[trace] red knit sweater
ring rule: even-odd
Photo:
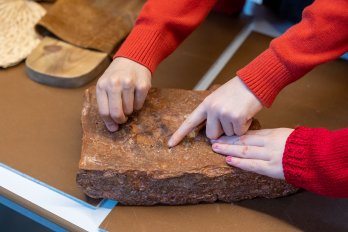
[[[273,40],[267,49],[246,66],[236,73],[267,108],[270,106],[279,92],[287,85],[297,80],[316,66],[320,64],[337,58],[348,51],[348,0],[317,0],[304,10],[302,22],[294,26],[281,36]],[[348,128],[332,132],[324,129],[298,127],[288,138],[285,149],[283,159],[284,174],[287,181],[292,184],[323,195],[341,197],[348,197]],[[147,67],[153,72],[159,63],[177,48],[180,43],[201,23],[215,4],[215,0],[182,0],[177,2],[158,0],[149,0],[142,10],[134,28],[115,56],[129,58]]]

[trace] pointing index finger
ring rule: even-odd
[[[189,116],[170,138],[168,142],[168,146],[170,147],[174,147],[175,146],[183,140],[183,138],[198,126],[206,119],[206,113],[202,105],[199,105]]]

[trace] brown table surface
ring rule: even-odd
[[[10,166],[82,200],[87,200],[75,184],[75,176],[79,159],[81,144],[80,112],[82,104],[82,95],[85,88],[95,83],[76,89],[62,89],[49,87],[33,82],[26,77],[24,64],[0,71],[0,162]],[[117,206],[106,219],[101,227],[110,231],[252,231],[348,231],[348,200],[324,198],[304,191],[289,197],[271,200],[259,199],[232,204],[204,204],[192,206],[177,206],[133,207]],[[344,127],[347,123],[348,100],[345,90],[347,85],[347,61],[334,61],[311,72],[308,77],[291,86],[282,93],[272,109],[261,112],[258,117],[264,127],[293,126],[299,124],[306,124],[310,126],[325,126],[331,128]],[[212,14],[204,24],[170,57],[161,65],[155,75],[153,86],[168,87],[192,88],[240,29],[240,23],[232,18]],[[215,82],[222,83],[233,76],[234,71],[267,46],[269,38],[254,33],[233,58]]]
[[[102,228],[109,229],[117,228],[122,231],[222,231],[348,231],[348,200],[323,197],[306,191],[301,192],[291,196],[275,199],[256,199],[230,204],[221,203],[171,207],[164,206],[148,207],[130,207],[120,206],[116,207],[102,224]],[[275,102],[271,109],[264,109],[256,116],[264,128],[289,127],[294,127],[298,125],[305,125],[313,127],[326,127],[332,130],[348,126],[348,97],[347,93],[348,87],[348,61],[337,60],[318,67],[309,73],[305,77],[283,90]],[[216,79],[213,84],[222,84],[234,76],[236,71],[245,65],[261,52],[268,47],[271,38],[257,33],[252,33],[228,63]]]

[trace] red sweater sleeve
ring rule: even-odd
[[[215,4],[216,0],[203,0],[199,1],[195,0],[166,1],[162,0],[148,0],[141,11],[133,29],[114,57],[125,57],[133,60],[147,67],[153,73],[159,63],[176,49],[183,40],[203,21]]]
[[[283,168],[286,181],[294,185],[322,195],[337,197],[348,197],[348,128],[335,131],[330,131],[326,129],[318,128],[297,127],[287,140],[283,157]]]
[[[304,75],[317,65],[337,58],[348,51],[348,0],[316,0],[314,3],[306,8],[303,13],[302,21],[291,28],[281,36],[273,40],[268,49],[262,53],[246,66],[237,72],[237,74],[266,107],[270,106],[279,92],[286,86]]]

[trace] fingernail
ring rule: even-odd
[[[218,151],[220,147],[219,144],[215,143],[212,145],[213,150]]]
[[[226,158],[226,162],[230,164],[232,163],[232,157],[231,156],[227,156]]]
[[[106,128],[108,128],[110,132],[114,132],[118,130],[118,125],[114,124],[110,124],[106,126],[108,127]]]
[[[210,139],[210,143],[213,144],[217,142],[217,140],[215,139]]]
[[[169,148],[173,147],[173,138],[171,137],[167,143],[168,147],[171,147]]]

